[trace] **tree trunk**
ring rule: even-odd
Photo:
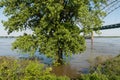
[[[58,58],[57,62],[61,64],[62,66],[63,62],[63,57],[62,50],[63,49],[59,48],[58,53]]]

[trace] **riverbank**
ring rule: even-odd
[[[53,68],[51,67],[47,67],[47,68],[38,60],[32,60],[26,59],[26,60],[17,59],[13,57],[0,57],[0,79],[4,80],[11,79],[9,80],[18,79],[23,79],[28,80],[32,79],[33,80],[37,79],[44,80],[48,79],[53,80],[77,80],[75,79],[80,80],[120,80],[120,76],[119,71],[120,73],[120,66],[119,68],[120,62],[120,55],[117,56],[113,58],[110,57],[108,58],[102,56],[98,57],[94,60],[95,64],[94,62],[95,65],[91,66],[91,69],[89,69],[89,73],[82,73],[75,76],[74,77],[65,75],[58,76],[58,75],[52,72]],[[66,71],[70,69],[68,68],[67,68]]]
[[[120,36],[94,36],[94,38],[120,38]]]
[[[0,36],[0,38],[17,38],[19,36]]]
[[[94,38],[120,38],[120,36],[94,36]],[[0,36],[0,38],[16,38],[20,36],[18,36]],[[90,38],[88,35],[88,40]]]

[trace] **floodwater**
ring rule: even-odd
[[[11,48],[11,43],[16,39],[12,38],[0,38],[0,56],[17,56],[19,55],[15,53],[17,52],[12,51]]]
[[[105,58],[114,57],[120,54],[120,38],[95,38],[94,40],[93,49],[91,46],[91,40],[89,39],[86,40],[87,44],[87,48],[85,52],[80,54],[74,55],[72,57],[68,65],[65,65],[57,67],[53,67],[53,68],[54,71],[52,71],[58,75],[66,75],[70,77],[77,77],[77,76],[81,74],[79,73],[88,73],[90,66],[94,65],[94,63],[93,63],[96,57],[101,56],[103,57],[104,55]]]
[[[80,54],[74,55],[70,58],[68,63],[65,65],[54,67],[53,68],[53,73],[54,73],[59,76],[60,75],[65,75],[71,77],[75,77],[81,73],[81,72],[86,73],[88,73],[88,70],[91,65],[92,65],[90,61],[91,59],[91,61],[98,56],[113,56],[113,57],[118,55],[119,53],[120,55],[120,38],[95,38],[94,41],[93,47],[91,50],[91,43],[90,39],[87,39],[86,42],[87,47],[86,51]],[[12,38],[0,38],[0,56],[11,56],[20,57],[21,55],[21,54],[11,50],[11,43],[16,39]],[[45,62],[49,62],[51,60],[44,57],[45,58]],[[25,54],[22,56],[27,56],[29,55],[25,55]]]

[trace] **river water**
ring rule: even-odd
[[[94,38],[94,42],[92,50],[91,47],[91,43],[90,39],[88,39],[86,40],[86,44],[87,48],[86,51],[80,54],[74,55],[71,57],[68,63],[68,64],[60,66],[54,67],[53,68],[53,73],[55,73],[57,75],[66,75],[72,77],[74,77],[78,75],[82,72],[87,73],[89,68],[91,65],[90,60],[94,60],[94,58],[96,58],[98,56],[111,56],[113,57],[118,55],[119,53],[120,55],[120,38]],[[20,57],[21,55],[22,54],[20,54],[16,52],[11,50],[11,43],[16,39],[12,38],[0,38],[0,56],[11,56]],[[48,59],[46,57],[45,59],[47,63],[50,59],[46,60]],[[25,54],[23,55],[22,56],[27,56],[29,55]]]

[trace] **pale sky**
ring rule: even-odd
[[[24,33],[31,33],[33,32],[29,30],[20,32],[14,32],[8,35],[6,30],[4,28],[2,22],[1,24],[1,20],[7,20],[7,16],[6,18],[3,14],[3,9],[0,9],[0,36],[18,36],[23,34]]]
[[[104,22],[106,22],[102,25],[108,25],[113,24],[120,23],[120,7],[114,11],[104,18]],[[120,36],[120,28],[115,28],[117,29],[111,29],[105,30],[101,30],[102,34],[99,36]]]
[[[106,17],[104,18],[104,22],[106,22],[102,25],[107,25],[111,24],[120,23],[120,8],[117,9]],[[101,33],[103,33],[99,35],[102,36],[120,36],[120,28],[115,28],[117,29],[102,30]],[[5,31],[3,26],[1,22],[0,23],[0,36],[8,36],[7,31]],[[7,19],[3,14],[3,9],[0,9],[0,22],[2,20],[6,20]],[[22,34],[24,32],[15,32],[9,35],[10,36],[17,36]],[[30,33],[32,32],[28,31],[26,31]],[[96,37],[96,34],[95,35]]]

